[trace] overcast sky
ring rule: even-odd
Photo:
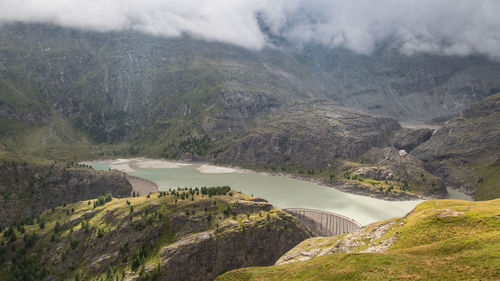
[[[132,29],[163,36],[178,36],[184,33],[200,38],[225,42],[252,49],[259,49],[268,44],[258,25],[256,15],[260,14],[272,32],[299,44],[314,41],[333,47],[342,46],[362,54],[370,54],[378,43],[392,38],[401,42],[401,52],[408,54],[419,52],[427,52],[464,55],[477,52],[500,60],[500,0],[0,0],[0,22],[12,22],[16,21],[54,23],[60,26],[99,31],[110,31]]]

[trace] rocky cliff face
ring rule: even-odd
[[[392,146],[409,152],[429,138],[431,131],[400,129],[396,120],[429,120],[439,116],[455,114],[500,89],[500,64],[480,57],[457,57],[420,54],[404,57],[389,42],[369,57],[355,54],[343,49],[329,49],[309,44],[299,51],[282,48],[252,51],[221,43],[200,41],[188,37],[162,38],[129,31],[110,33],[86,32],[38,24],[4,24],[0,29],[0,148],[6,150],[33,150],[41,155],[54,154],[47,143],[79,146],[88,141],[97,144],[110,143],[124,146],[107,150],[85,148],[85,157],[126,156],[142,155],[200,161],[212,161],[249,166],[293,166],[331,169],[336,159],[358,162],[358,157],[373,147]],[[435,149],[423,148],[413,155],[429,164],[439,177],[456,178],[454,169],[440,171],[429,159],[441,153]],[[33,132],[38,124],[47,129],[44,133],[33,133],[31,142],[24,141],[25,134]],[[467,179],[451,184],[473,190],[471,181]],[[477,182],[482,178],[463,169],[457,174],[463,174]],[[491,143],[496,136],[483,135]],[[478,147],[478,140],[469,145]],[[450,147],[461,142],[458,138]],[[439,131],[434,139],[444,133]]]
[[[500,194],[500,187],[497,176],[500,162],[500,94],[495,94],[472,106],[445,123],[443,127],[437,130],[428,141],[417,147],[412,154],[426,162],[429,170],[439,176],[443,177],[446,184],[471,194],[480,193],[475,197],[479,199],[497,198]]]
[[[354,169],[353,173],[362,177],[383,181],[392,180],[403,184],[402,188],[410,190],[415,193],[438,197],[442,197],[446,195],[446,191],[444,187],[442,179],[433,175],[426,170],[422,161],[416,158],[404,150],[399,150],[394,147],[389,147],[385,148],[374,148],[367,152],[364,156],[368,163],[376,164],[371,167],[364,166]]]
[[[371,57],[359,55],[340,49],[327,49],[314,45],[306,46],[300,51],[281,49],[266,49],[256,52],[220,43],[201,41],[186,37],[166,39],[133,32],[101,33],[76,31],[49,25],[29,24],[4,24],[0,29],[0,64],[2,100],[12,108],[22,96],[32,103],[31,117],[20,117],[21,113],[11,110],[8,118],[41,119],[34,114],[50,115],[51,107],[69,119],[98,142],[118,142],[142,136],[167,120],[181,118],[196,119],[197,130],[206,118],[211,122],[204,133],[219,136],[236,131],[250,119],[280,105],[288,105],[294,101],[315,98],[328,98],[367,112],[405,120],[428,120],[441,115],[454,114],[474,102],[499,90],[500,64],[478,57],[456,57],[425,55],[403,56],[388,44]],[[18,93],[5,99],[3,92]],[[29,107],[29,101],[20,108]]]
[[[354,157],[363,153],[372,147],[386,145],[392,132],[400,128],[399,123],[394,119],[372,116],[350,109],[341,106],[329,100],[317,100],[311,102],[294,105],[283,112],[267,120],[262,120],[260,124],[240,139],[230,144],[225,152],[221,153],[218,157],[218,161],[249,165],[268,166],[277,166],[293,164],[311,167],[327,167],[340,158]]]
[[[453,114],[465,109],[474,102],[499,91],[498,80],[499,71],[497,62],[489,62],[480,57],[453,57],[418,54],[411,56],[403,56],[398,50],[397,42],[388,42],[385,46],[379,49],[371,56],[360,56],[352,55],[348,50],[330,49],[315,45],[307,46],[305,51],[296,57],[298,61],[309,66],[331,87],[333,95],[337,96],[336,100],[340,101],[346,105],[353,107],[375,114],[390,116],[400,120],[414,121],[419,120],[429,120],[435,117]]]
[[[427,172],[422,161],[407,153],[430,137],[433,131],[426,129],[416,130],[401,128],[398,122],[394,119],[366,114],[340,105],[330,100],[316,100],[308,102],[295,104],[267,118],[260,119],[255,127],[243,133],[243,137],[231,142],[214,159],[219,162],[252,167],[271,167],[271,171],[282,171],[311,176],[319,174],[319,180],[323,183],[344,191],[388,199],[413,199],[419,196],[442,197],[447,194],[441,179]]]
[[[233,222],[221,229],[214,231],[208,231],[186,236],[180,239],[173,244],[161,249],[160,254],[161,260],[159,280],[212,280],[221,273],[232,269],[260,265],[270,265],[274,263],[281,253],[285,252],[292,246],[307,237],[306,231],[302,228],[298,228],[292,224],[298,224],[292,218],[282,214],[282,218],[269,223],[269,227],[251,225],[242,229]]]
[[[125,280],[212,280],[221,273],[240,267],[272,264],[284,253],[309,236],[308,231],[298,223],[296,219],[284,212],[274,208],[264,200],[226,191],[226,195],[208,195],[197,189],[152,194],[148,196],[112,200],[95,205],[96,200],[79,202],[47,212],[39,218],[46,224],[43,230],[37,225],[24,225],[28,238],[33,231],[34,245],[26,246],[27,254],[33,257],[33,261],[17,260],[13,263],[7,262],[5,256],[15,257],[26,242],[20,239],[6,243],[9,238],[0,238],[3,242],[0,253],[1,272],[4,276],[19,277],[16,267],[33,262],[31,273],[44,279],[63,280],[78,278],[82,280],[97,280],[101,278]],[[14,229],[15,235],[21,236],[18,230]]]
[[[0,162],[0,203],[2,207],[0,213],[0,225],[6,226],[15,221],[31,216],[37,217],[45,210],[67,203],[93,198],[108,193],[116,197],[129,197],[133,189],[123,174],[119,172],[99,172],[86,168],[80,168],[73,165],[67,166],[62,164],[46,165],[39,165],[16,163]]]
[[[331,237],[319,237],[307,239],[282,256],[277,262],[275,266],[246,268],[232,271],[217,278],[217,280],[291,280],[295,279],[314,280],[346,279],[367,280],[403,280],[407,279],[440,280],[448,280],[495,279],[497,274],[493,269],[498,267],[499,259],[495,257],[496,250],[500,245],[500,224],[496,215],[500,209],[500,199],[483,202],[472,202],[453,200],[428,201],[420,204],[406,216],[372,224],[352,233]]]
[[[433,134],[434,130],[425,128],[421,129],[415,129],[401,128],[401,130],[398,130],[393,136],[391,141],[391,145],[395,147],[396,149],[400,150],[404,150],[409,153],[410,152],[421,144],[427,141]]]

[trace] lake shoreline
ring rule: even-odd
[[[224,165],[222,166],[214,163],[180,160],[175,160],[155,159],[142,157],[140,158],[134,158],[126,159],[122,158],[114,159],[90,161],[85,163],[94,162],[108,162],[113,161],[116,163],[108,165],[123,168],[122,172],[128,175],[134,171],[129,164],[124,164],[125,162],[136,161],[147,161],[147,163],[142,163],[137,167],[160,168],[175,168],[193,165],[201,165],[196,169],[201,173],[215,174],[234,173],[254,173],[271,176],[281,176],[312,183],[335,189],[347,193],[387,201],[409,201],[422,200],[445,199],[436,197],[411,195],[405,193],[397,196],[393,194],[387,194],[361,186],[361,184],[344,181],[336,181],[332,182],[327,179],[315,178],[280,172],[272,172],[246,169],[238,166]],[[162,160],[162,165],[156,166],[152,163],[160,163]],[[150,192],[157,192],[158,190]],[[112,167],[110,169],[116,169]]]
[[[302,176],[291,174],[256,171],[254,172],[272,176],[283,176],[295,179],[309,182],[313,183],[338,190],[346,193],[368,197],[382,200],[387,201],[405,201],[424,200],[441,199],[437,198],[404,194],[401,196],[396,197],[395,195],[389,196],[376,191],[366,189],[362,189],[355,186],[347,182],[339,183],[331,182],[326,179],[308,177],[306,176]]]
[[[135,159],[107,160],[95,161],[90,164],[98,170],[109,170],[109,164],[120,164],[119,168],[129,168],[135,170],[131,175],[140,177],[154,182],[163,191],[179,187],[223,186],[224,185],[231,186],[233,190],[263,198],[278,208],[304,208],[321,210],[344,215],[364,224],[404,215],[422,200],[384,200],[362,194],[357,194],[336,189],[320,182],[316,179],[302,178],[287,174],[271,173],[263,171],[244,169],[237,167],[232,167],[232,169],[217,167],[217,173],[202,173],[199,169],[202,165],[213,170],[213,166],[208,165],[204,162],[189,162],[183,161],[181,166],[179,162],[159,161],[153,162],[164,168],[154,168],[148,159]],[[165,166],[173,166],[179,168],[165,168]],[[145,165],[149,168],[139,168]]]

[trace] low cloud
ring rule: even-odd
[[[361,54],[371,54],[378,45],[390,40],[397,43],[401,52],[410,55],[417,52],[426,52],[450,55],[482,54],[500,60],[500,1],[496,0],[290,0],[71,0],[1,0],[0,5],[0,22],[12,22],[51,23],[62,26],[87,30],[102,31],[136,30],[161,36],[172,37],[188,34],[201,39],[225,42],[252,49],[259,49],[269,44],[268,38],[270,34],[301,45],[310,42],[315,42],[330,47],[344,47]],[[266,33],[263,32],[262,23],[266,26]]]

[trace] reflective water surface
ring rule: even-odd
[[[347,193],[311,182],[294,179],[284,176],[271,175],[249,171],[198,164],[191,164],[145,159],[123,159],[89,163],[96,169],[106,170],[110,168],[122,170],[130,174],[152,180],[159,186],[160,190],[167,190],[171,188],[224,185],[229,185],[235,190],[241,191],[249,195],[257,196],[265,199],[275,206],[281,208],[309,208],[323,210],[338,213],[351,218],[364,225],[373,222],[401,216],[412,210],[420,201],[388,201]]]

